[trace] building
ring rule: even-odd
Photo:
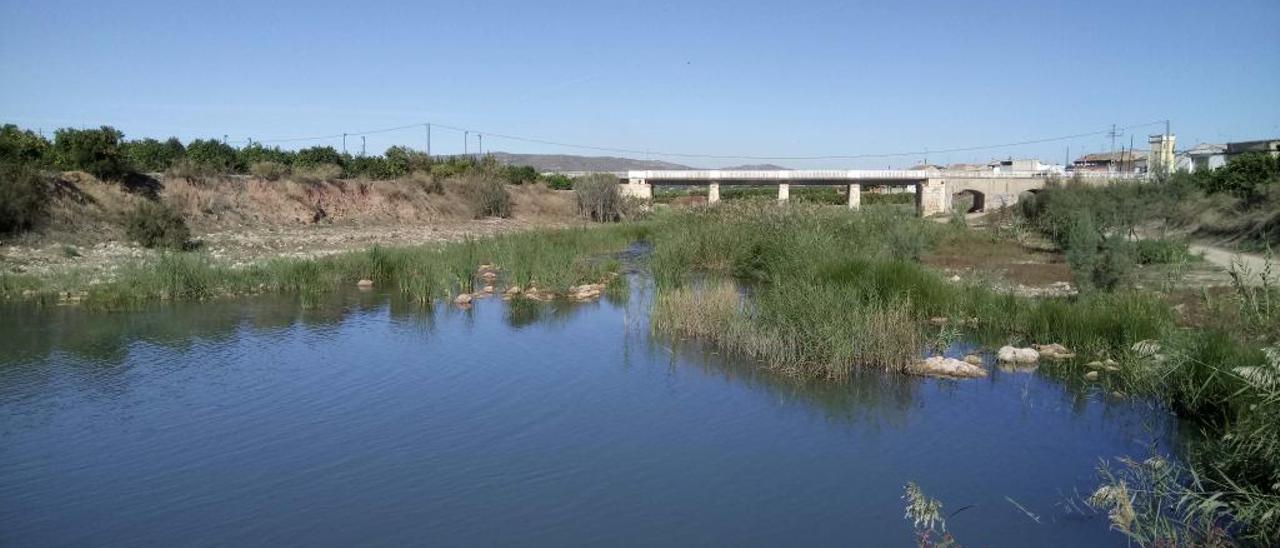
[[[1119,173],[1141,173],[1147,171],[1147,153],[1143,151],[1130,150],[1115,152],[1087,154],[1073,161],[1070,170],[1084,172]]]
[[[1280,139],[1270,139],[1266,140],[1262,140],[1228,143],[1226,146],[1226,155],[1229,157],[1250,152],[1263,152],[1268,153],[1273,157],[1280,157]]]
[[[1025,172],[1054,173],[1061,174],[1065,172],[1065,167],[1057,164],[1046,164],[1037,159],[1014,159],[1010,158],[1005,160],[996,160],[986,164],[990,170],[997,173],[1006,172]]]
[[[1206,171],[1216,169],[1226,164],[1226,157],[1227,145],[1217,144],[1201,143],[1192,148],[1177,155],[1176,170],[1191,172]]]
[[[1148,141],[1151,151],[1148,160],[1148,171],[1152,173],[1162,173],[1167,174],[1172,172],[1176,166],[1175,146],[1176,136],[1166,133],[1162,134],[1150,135]]]

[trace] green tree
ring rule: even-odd
[[[1231,158],[1226,165],[1212,172],[1206,183],[1208,192],[1230,192],[1244,199],[1247,205],[1256,205],[1264,201],[1270,186],[1280,183],[1280,158],[1276,158],[1264,153],[1246,153]]]
[[[277,147],[267,147],[259,143],[252,143],[247,146],[242,148],[238,152],[239,157],[238,164],[245,166],[251,166],[257,163],[266,162],[271,162],[284,165],[292,165],[295,154],[289,151],[284,151]]]
[[[24,165],[44,167],[51,162],[51,145],[47,139],[29,130],[24,130],[12,124],[5,124],[0,129],[0,161],[18,163]]]
[[[85,129],[62,128],[56,131],[53,146],[55,165],[63,170],[81,170],[92,174],[101,179],[119,179],[129,171],[128,164],[121,151],[120,143],[123,138],[123,133],[109,126],[103,126],[97,129]]]
[[[294,165],[300,167],[312,167],[325,164],[343,166],[343,156],[337,150],[330,146],[316,146],[299,150],[296,154]]]
[[[174,161],[184,156],[186,147],[174,136],[162,142],[151,138],[124,142],[121,147],[128,162],[132,169],[144,172],[159,172],[168,169]]]
[[[200,167],[219,173],[233,173],[243,171],[244,166],[240,165],[238,152],[235,148],[216,139],[196,139],[186,146],[186,158]]]

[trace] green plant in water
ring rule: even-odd
[[[913,482],[908,482],[905,487],[905,493],[901,498],[907,502],[904,517],[912,522],[915,533],[917,545],[922,548],[927,547],[958,547],[959,545],[951,534],[947,532],[945,519],[942,515],[942,503],[936,499],[929,497]]]

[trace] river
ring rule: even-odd
[[[804,382],[776,376],[696,345],[652,337],[646,325],[650,288],[634,273],[629,297],[584,304],[522,304],[482,299],[471,310],[416,305],[378,292],[334,294],[304,308],[295,297],[264,297],[159,306],[130,313],[96,313],[73,307],[0,309],[0,544],[8,546],[122,545],[290,545],[573,546],[600,545],[913,546],[912,526],[903,518],[903,484],[912,480],[943,503],[949,530],[968,546],[1123,546],[1124,537],[1108,530],[1108,520],[1077,501],[1092,488],[1099,458],[1147,454],[1152,439],[1166,447],[1177,427],[1167,412],[1141,401],[1115,399],[1085,385],[1065,385],[1037,374],[996,371],[987,379],[958,382],[867,373],[846,384]]]

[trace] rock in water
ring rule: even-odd
[[[1034,348],[1019,348],[1011,346],[1002,346],[997,353],[997,359],[1002,362],[1009,363],[1029,364],[1037,362],[1039,358],[1039,354]]]
[[[1074,358],[1076,355],[1060,344],[1053,343],[1045,345],[1034,345],[1040,356],[1055,360],[1064,360]]]
[[[921,361],[908,368],[906,372],[917,375],[953,378],[975,378],[984,377],[988,374],[985,369],[960,360],[938,356],[934,356]]]
[[[463,306],[469,305],[473,301],[472,295],[464,293],[455,297],[454,302],[456,305]]]
[[[356,284],[358,288],[363,289],[370,289],[374,286],[374,282],[369,279],[361,279]]]
[[[981,357],[975,354],[971,354],[965,356],[963,360],[967,363],[978,366],[982,365],[983,361]]]

